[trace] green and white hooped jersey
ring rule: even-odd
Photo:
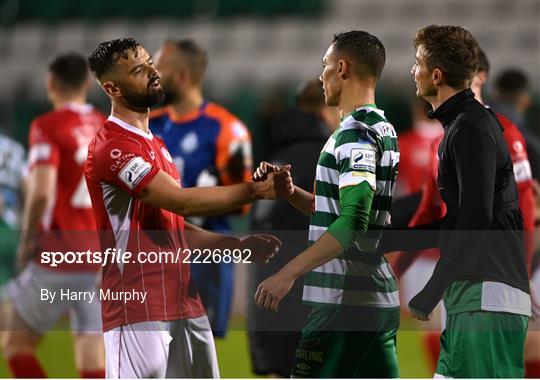
[[[370,212],[368,231],[364,235],[357,234],[353,246],[336,258],[306,274],[304,282],[303,299],[304,303],[316,305],[347,305],[391,309],[399,308],[399,299],[397,282],[390,266],[384,257],[374,253],[382,232],[382,227],[390,223],[390,210],[397,174],[399,155],[396,132],[384,116],[384,112],[370,105],[359,107],[342,121],[339,127],[328,140],[320,155],[316,170],[314,209],[309,230],[309,243],[312,244],[320,238],[340,215],[339,189],[348,186],[355,186],[366,180],[375,192]]]

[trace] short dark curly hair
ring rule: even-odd
[[[415,48],[421,45],[425,48],[426,54],[426,62],[430,70],[437,68],[441,70],[444,74],[443,81],[449,86],[453,88],[459,89],[468,87],[479,66],[479,46],[477,41],[473,35],[465,29],[459,26],[448,26],[430,25],[419,30],[414,37],[413,43]]]
[[[369,76],[379,78],[385,64],[386,55],[384,46],[377,37],[367,32],[356,30],[335,34],[332,42],[336,50],[343,53],[353,60],[353,63],[359,76]]]
[[[137,49],[141,44],[132,38],[121,38],[100,43],[98,46],[88,58],[88,62],[91,70],[96,76],[99,79],[113,67],[120,57],[127,59],[129,49],[137,55]]]

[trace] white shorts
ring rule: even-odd
[[[61,300],[61,292],[71,291],[78,292],[91,292],[96,293],[96,273],[90,272],[62,272],[46,269],[34,263],[30,262],[22,272],[8,283],[8,291],[11,302],[19,318],[34,332],[42,334],[52,329],[61,317],[69,313],[71,330],[79,334],[102,334],[101,311],[99,297],[94,297],[93,302],[80,298],[73,300]],[[53,302],[43,299],[42,294],[46,290],[50,292],[55,292],[56,296]]]
[[[167,322],[153,321],[136,323],[118,327],[104,333],[104,338],[106,354],[106,378],[219,378],[219,371],[215,346],[211,329],[207,316],[197,318]]]

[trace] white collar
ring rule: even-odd
[[[151,131],[147,133],[131,125],[112,115],[108,116],[108,121],[110,121],[131,132],[137,134],[150,140],[154,139],[153,138]]]
[[[64,109],[65,108],[78,113],[88,113],[93,110],[93,106],[90,104],[82,104],[73,102],[69,102],[64,105]]]

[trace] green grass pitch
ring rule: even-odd
[[[255,377],[251,370],[248,342],[244,324],[238,323],[229,333],[225,339],[218,339],[216,343],[221,376],[225,378],[244,378]],[[78,377],[74,364],[71,333],[64,331],[53,331],[46,336],[38,352],[39,357],[49,377],[63,378],[68,377]],[[403,329],[398,336],[398,355],[402,377],[432,377],[421,345],[419,332]],[[10,377],[5,361],[0,356],[0,378]],[[407,324],[406,317],[402,323]]]

